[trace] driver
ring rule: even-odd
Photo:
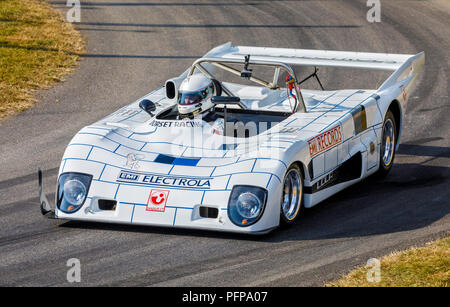
[[[217,92],[214,82],[210,79],[199,73],[197,73],[184,79],[179,89],[178,102],[178,111],[180,119],[192,119],[199,116],[204,120],[210,123],[212,127],[213,133],[219,134],[223,134],[224,126],[224,122],[222,118],[218,118],[217,114],[214,111],[214,106],[211,99]]]

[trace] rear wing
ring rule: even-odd
[[[300,49],[277,48],[242,46],[234,46],[229,42],[211,50],[203,57],[212,57],[225,60],[233,60],[242,59],[247,55],[251,55],[251,60],[256,61],[278,62],[289,65],[310,66],[317,66],[366,69],[374,70],[395,71],[381,86],[378,90],[380,91],[385,89],[404,79],[420,73],[423,67],[425,58],[424,51],[416,55],[406,54],[396,54],[378,53],[335,51]]]

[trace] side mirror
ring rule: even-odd
[[[240,98],[239,97],[229,96],[213,96],[211,100],[213,104],[223,104],[225,105],[230,104],[239,104],[240,100]]]
[[[141,109],[153,116],[152,111],[153,113],[156,109],[156,105],[151,100],[145,99],[141,101],[140,100],[139,106]]]

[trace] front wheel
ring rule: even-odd
[[[280,212],[280,225],[284,226],[293,224],[300,214],[301,209],[303,206],[303,178],[299,167],[295,164],[293,164],[288,169],[284,178]]]
[[[385,117],[383,124],[381,145],[380,148],[380,167],[377,173],[377,177],[385,177],[389,172],[392,167],[394,160],[395,154],[395,150],[397,139],[396,122],[392,112],[388,110]]]

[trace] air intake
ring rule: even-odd
[[[217,218],[218,216],[218,210],[217,208],[201,206],[199,208],[199,213],[201,217],[208,218]]]
[[[113,200],[98,199],[98,206],[100,210],[110,211],[114,211],[116,208],[117,201]]]

